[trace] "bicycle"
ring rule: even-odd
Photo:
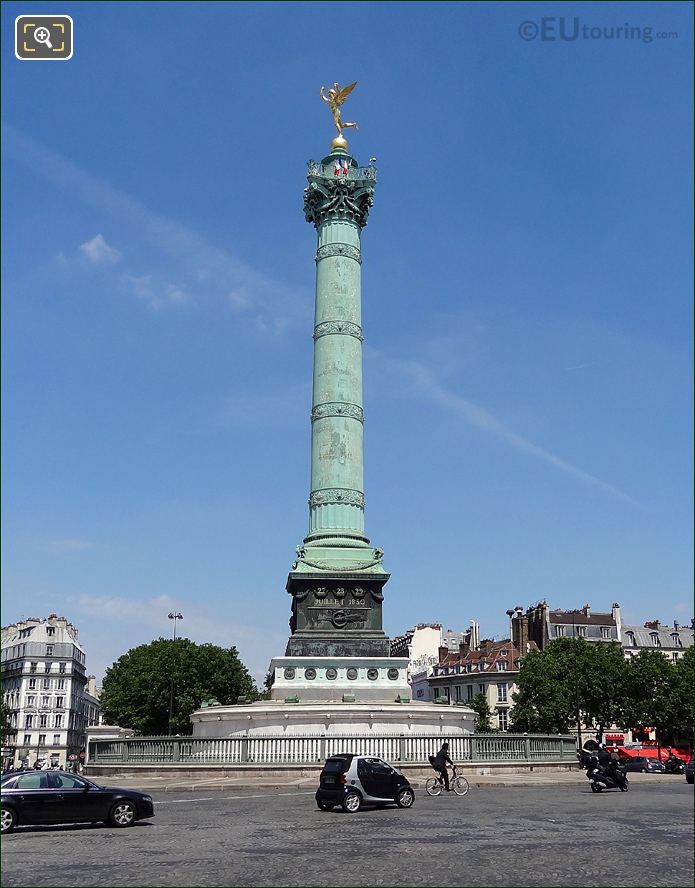
[[[469,788],[469,781],[463,776],[458,774],[455,765],[452,769],[453,775],[450,781],[450,787],[457,795],[462,796],[468,792]],[[439,796],[444,789],[444,782],[442,776],[438,776],[428,778],[425,785],[425,789],[428,795],[433,796]]]

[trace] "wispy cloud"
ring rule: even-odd
[[[98,671],[109,665],[109,655],[115,659],[131,647],[148,642],[155,637],[168,637],[172,626],[166,615],[173,610],[183,612],[183,620],[178,626],[177,635],[190,638],[197,643],[212,643],[227,648],[234,645],[257,682],[262,681],[273,651],[284,649],[286,637],[268,631],[267,627],[258,627],[226,620],[215,607],[209,611],[201,601],[191,602],[161,594],[150,598],[127,598],[120,596],[81,594],[66,598],[75,612],[85,618],[94,618],[101,627],[107,620],[114,630],[111,634],[117,642]]]
[[[110,246],[101,234],[97,234],[95,237],[79,246],[80,251],[85,255],[92,264],[97,265],[110,265],[118,263],[123,255],[116,249]]]
[[[407,362],[391,361],[389,362],[409,378],[419,393],[443,408],[458,415],[471,425],[497,438],[516,450],[541,461],[583,482],[599,488],[616,497],[635,506],[642,507],[639,503],[615,486],[562,459],[551,452],[509,429],[504,423],[482,408],[457,394],[446,389],[435,377],[430,369],[415,361]]]
[[[91,542],[86,540],[75,538],[66,539],[54,540],[49,543],[49,548],[55,552],[72,552],[88,550],[93,548],[94,544]]]
[[[262,317],[269,332],[278,332],[277,318],[289,323],[310,316],[311,300],[309,292],[304,299],[292,288],[255,269],[226,251],[210,243],[198,233],[182,224],[150,209],[131,196],[118,190],[10,125],[4,125],[2,129],[6,155],[28,167],[34,175],[39,175],[88,204],[137,227],[143,241],[174,259],[178,272],[189,283],[169,293],[169,303],[180,302],[185,291],[195,285],[199,291],[228,298],[230,303],[238,308],[242,302]]]
[[[177,285],[169,283],[162,283],[155,280],[153,275],[134,276],[124,273],[121,277],[132,292],[154,309],[159,309],[167,305],[182,305],[188,301],[188,296],[184,289]]]

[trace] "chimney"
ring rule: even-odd
[[[622,642],[622,629],[621,612],[619,603],[613,603],[611,611],[611,616],[615,622],[617,633],[617,638],[618,642]]]
[[[582,610],[584,614],[587,618],[590,617],[591,613],[590,606],[588,603],[585,603],[582,609]]]
[[[439,647],[438,655],[438,659],[439,663],[442,663],[449,652],[449,649],[443,645]]]
[[[659,630],[660,626],[660,622],[657,618],[657,620],[647,621],[644,623],[644,627],[650,629],[655,630]]]
[[[678,631],[679,627],[679,622],[676,620],[674,620],[674,630]]]

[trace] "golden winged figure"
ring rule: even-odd
[[[342,122],[340,107],[358,83],[354,82],[342,89],[337,81],[333,86],[327,90],[327,95],[324,94],[325,86],[321,87],[320,94],[321,98],[329,105],[338,134],[342,139],[342,130],[345,128],[359,128],[356,122]]]

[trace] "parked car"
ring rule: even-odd
[[[639,756],[641,757],[624,757],[621,762],[627,772],[659,773],[663,773],[665,769],[663,763],[655,759]]]
[[[372,756],[364,756],[347,753],[333,756],[327,759],[320,776],[320,784],[315,796],[318,807],[322,810],[327,811],[340,804],[347,813],[356,813],[363,805],[380,806],[394,803],[402,808],[411,808],[415,799],[415,793],[406,777],[399,771],[383,760]]]
[[[687,783],[692,784],[694,783],[694,770],[695,756],[691,756],[686,764],[685,771],[685,778]]]
[[[2,834],[10,833],[17,825],[92,822],[103,821],[115,827],[129,827],[137,820],[154,816],[152,796],[134,790],[103,787],[83,777],[62,771],[48,770],[10,773],[3,776],[1,783],[0,826]]]

